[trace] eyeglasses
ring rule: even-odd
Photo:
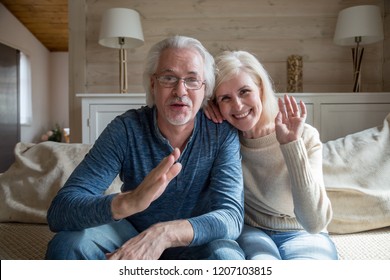
[[[160,85],[166,88],[171,88],[176,87],[179,81],[182,80],[187,90],[197,90],[201,88],[205,83],[206,82],[197,79],[193,77],[184,78],[180,78],[172,75],[165,75],[157,76],[157,74],[153,74],[159,82]]]

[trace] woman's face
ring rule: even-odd
[[[259,87],[252,79],[250,75],[242,71],[240,73],[228,80],[227,80],[220,84],[216,90],[216,99],[221,113],[227,121],[242,132],[249,132],[253,129],[259,121],[262,113],[261,91]]]

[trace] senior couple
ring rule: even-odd
[[[74,171],[53,200],[47,215],[49,226],[56,234],[48,244],[46,259],[144,259],[187,260],[298,259],[337,259],[336,249],[325,229],[332,218],[332,209],[324,187],[322,171],[322,146],[317,130],[305,123],[306,111],[304,103],[297,103],[293,97],[276,98],[266,71],[254,56],[244,51],[223,52],[214,59],[197,39],[181,36],[173,36],[155,44],[148,53],[143,79],[148,105],[139,109],[132,109],[115,118],[102,133],[85,158]],[[120,193],[103,195],[118,173],[123,183]]]

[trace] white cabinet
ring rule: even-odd
[[[112,120],[117,116],[132,108],[138,108],[146,104],[145,94],[139,93],[134,93],[132,94],[77,94],[77,97],[81,97],[82,115],[82,143],[88,143],[93,144],[100,134],[108,124]]]
[[[382,124],[384,119],[390,112],[390,93],[386,92],[374,93],[310,93],[294,94],[297,100],[303,100],[308,106],[308,113],[307,122],[318,129],[322,142],[326,142],[332,140],[366,129],[377,126]]]
[[[296,93],[292,95],[297,99],[305,102],[307,109],[307,122],[318,129],[322,142],[326,142],[332,140],[369,128],[381,125],[386,116],[390,113],[390,92],[345,92],[343,93]],[[279,97],[284,94],[278,94]]]
[[[322,141],[333,140],[345,135],[360,131],[369,128],[377,126],[382,124],[384,119],[390,112],[390,102],[386,104],[379,103],[361,104],[321,104],[321,123],[320,121],[321,137]]]
[[[297,99],[305,102],[308,114],[307,118],[307,122],[318,129],[323,142],[336,139],[343,136],[382,124],[384,119],[390,112],[390,93],[301,93],[292,95]],[[139,93],[132,93],[128,94],[77,94],[82,100],[82,143],[94,143],[97,138],[110,121],[116,116],[121,114],[131,108],[138,108],[145,105],[145,94]],[[283,94],[278,94],[278,96],[283,96]]]

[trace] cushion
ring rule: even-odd
[[[14,148],[15,161],[6,172],[0,175],[0,222],[47,223],[46,218],[47,210],[53,198],[66,181],[72,172],[88,152],[91,147],[89,144],[70,144],[48,141],[37,144],[27,143],[18,143]],[[121,183],[118,176],[111,186],[108,192],[114,192],[120,189]]]
[[[365,130],[357,133],[351,134],[346,137],[324,143],[323,157],[323,166],[325,186],[333,208],[333,218],[328,227],[329,231],[335,233],[351,233],[385,227],[390,225],[390,135],[389,131],[390,121],[390,113],[384,121],[382,125]]]

